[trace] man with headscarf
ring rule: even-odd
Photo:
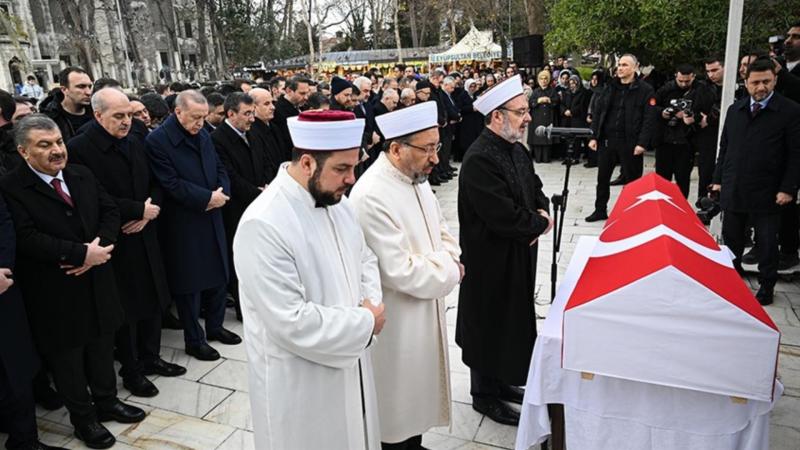
[[[383,335],[373,354],[383,450],[421,449],[422,434],[432,427],[450,425],[451,401],[445,311],[445,298],[455,287],[463,275],[463,267],[459,261],[460,250],[447,225],[438,202],[426,179],[438,162],[439,140],[436,105],[431,102],[425,102],[405,109],[377,117],[376,122],[388,141],[377,160],[358,181],[350,196],[367,243],[378,257],[383,291],[383,301],[393,322]]]
[[[380,441],[369,347],[383,326],[384,319],[377,259],[365,242],[352,206],[344,194],[355,182],[354,169],[358,163],[364,123],[350,112],[334,111],[307,111],[287,121],[294,148],[292,162],[284,164],[271,184],[247,209],[240,222],[234,241],[234,260],[239,277],[249,366],[250,395],[255,435],[255,447],[261,450],[324,449],[379,450]]]
[[[473,409],[500,423],[514,425],[519,422],[519,414],[503,401],[522,402],[522,391],[515,386],[525,385],[536,333],[534,304],[535,270],[538,238],[549,231],[553,223],[547,212],[549,204],[528,152],[520,142],[531,119],[520,76],[516,75],[488,91],[475,101],[474,107],[485,116],[486,128],[468,150],[463,162],[459,179],[458,206],[462,260],[467,272],[460,288],[456,334],[456,342],[462,349],[462,359],[471,371],[471,389]]]

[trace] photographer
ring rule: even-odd
[[[690,182],[690,176],[693,165],[694,149],[690,142],[690,138],[696,127],[697,121],[702,119],[701,114],[708,116],[711,103],[706,101],[706,86],[702,82],[695,79],[694,67],[685,63],[677,67],[675,79],[667,83],[658,90],[656,95],[660,117],[659,125],[660,137],[656,150],[656,173],[668,180],[674,178],[684,196],[688,197]]]
[[[723,212],[722,233],[725,244],[734,252],[736,269],[742,273],[741,262],[748,222],[755,227],[755,243],[758,248],[759,276],[760,288],[756,295],[761,304],[772,304],[774,286],[777,280],[778,256],[778,234],[781,210],[794,201],[800,176],[800,105],[773,91],[776,81],[775,66],[770,59],[758,59],[750,64],[746,73],[746,85],[749,95],[736,102],[728,109],[720,142],[719,155],[713,179],[712,189],[719,192]]]

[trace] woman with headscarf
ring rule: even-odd
[[[545,163],[550,162],[553,140],[543,137],[537,137],[535,131],[537,127],[552,125],[559,107],[559,96],[554,88],[550,86],[551,78],[550,73],[546,71],[541,71],[537,76],[537,82],[538,86],[533,90],[529,103],[531,111],[532,122],[529,126],[528,141],[528,145],[534,156],[535,162],[540,163]]]
[[[586,123],[590,125],[592,120],[592,113],[594,102],[597,97],[597,94],[602,91],[605,85],[605,74],[603,70],[599,69],[593,71],[589,83],[589,90],[591,93],[587,111]],[[597,153],[590,150],[587,153],[587,161],[584,165],[584,167],[591,168],[597,167]]]
[[[569,89],[564,94],[562,106],[562,113],[563,117],[562,126],[576,128],[589,128],[589,124],[586,120],[589,106],[592,96],[592,92],[585,88],[579,75],[574,74],[569,77],[568,85]],[[577,163],[581,154],[595,153],[587,149],[583,139],[576,143],[573,163]]]
[[[457,101],[462,119],[461,125],[459,128],[459,140],[461,153],[455,155],[455,160],[460,161],[463,156],[475,140],[481,133],[484,127],[484,119],[483,115],[474,109],[473,104],[478,95],[478,81],[471,79],[467,79],[464,84],[464,93],[459,97],[461,101]]]

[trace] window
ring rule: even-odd
[[[163,66],[169,66],[169,62],[168,53],[166,52],[160,52],[160,58],[162,67]]]
[[[71,55],[59,55],[59,60],[63,62],[68,66],[72,66],[72,62]]]
[[[191,67],[197,67],[197,55],[195,54],[189,54],[188,57],[189,62]]]
[[[184,22],[185,36],[187,38],[192,38],[192,22],[189,20],[185,20]]]

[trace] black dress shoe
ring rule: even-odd
[[[185,352],[189,355],[203,361],[214,361],[219,359],[220,355],[214,348],[209,345],[204,343],[196,346],[191,346],[187,345],[185,348]]]
[[[59,394],[48,385],[44,386],[37,386],[35,383],[33,393],[36,404],[47,410],[51,411],[56,410],[64,406],[64,404]]]
[[[145,375],[158,375],[166,377],[174,377],[182,375],[186,373],[187,369],[179,365],[167,362],[160,358],[155,359],[155,360],[143,363],[142,373]]]
[[[435,186],[439,186],[441,185],[441,181],[438,176],[430,176],[428,180],[430,185]]]
[[[519,413],[498,399],[488,398],[473,398],[472,406],[475,411],[485,415],[495,422],[507,425],[518,426],[520,417]]]
[[[764,306],[769,305],[773,303],[774,295],[774,288],[762,285],[757,292],[755,296],[758,300],[760,304]]]
[[[594,168],[598,167],[597,164],[597,163],[588,162],[584,164],[583,167],[588,168]]]
[[[221,328],[212,332],[207,333],[206,337],[208,341],[217,341],[223,344],[228,345],[235,345],[241,343],[242,339],[236,334],[224,328]]]
[[[743,255],[741,260],[742,264],[746,264],[750,265],[757,264],[759,256],[758,247],[754,246],[747,252]]]
[[[500,392],[499,397],[503,400],[515,403],[521,405],[523,401],[525,391],[524,389],[516,386],[504,385],[500,387]]]
[[[162,329],[180,330],[184,329],[183,328],[182,324],[178,318],[174,316],[171,312],[167,312],[162,315]]]
[[[608,219],[607,213],[604,211],[595,211],[590,215],[585,218],[586,223],[587,222],[593,222],[600,221]]]
[[[132,393],[132,395],[139,397],[153,397],[158,395],[159,391],[154,384],[147,379],[144,375],[139,374],[124,378],[123,379],[123,386]]]
[[[782,254],[779,257],[778,267],[777,270],[782,271],[786,271],[800,264],[800,259],[796,254],[792,255]]]
[[[624,185],[627,183],[626,182],[622,176],[620,176],[610,182],[609,185],[612,186],[617,186]]]
[[[112,434],[99,422],[92,422],[92,423],[81,425],[76,425],[74,433],[76,437],[84,443],[87,447],[95,449],[106,449],[111,447],[115,444],[116,440]]]
[[[115,421],[119,423],[135,423],[140,422],[145,419],[146,413],[140,408],[130,405],[124,403],[118,399],[114,399],[114,401],[108,404],[101,406],[97,405],[97,414],[99,422]]]

